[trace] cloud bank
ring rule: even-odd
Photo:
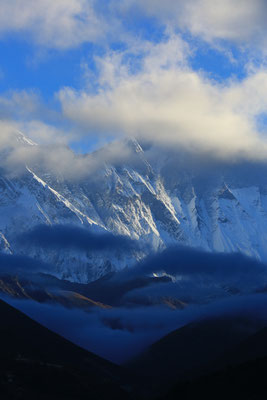
[[[85,56],[81,62],[84,78],[84,88],[63,87],[54,95],[60,106],[60,110],[49,112],[34,93],[12,93],[0,98],[3,118],[12,118],[33,137],[40,138],[43,143],[50,143],[54,140],[66,143],[85,139],[102,140],[132,136],[164,146],[205,154],[209,153],[221,158],[232,159],[243,158],[265,160],[267,153],[266,124],[259,125],[259,121],[265,120],[267,109],[267,70],[262,56],[265,48],[267,7],[265,0],[239,0],[235,2],[214,0],[162,1],[124,0],[120,2],[108,0],[101,5],[92,0],[75,0],[59,1],[43,0],[23,2],[18,0],[4,1],[0,5],[1,24],[0,35],[4,38],[7,33],[20,34],[39,46],[64,50],[90,42],[98,43],[102,50],[95,53],[88,62]],[[193,69],[191,61],[197,51],[199,37],[208,42],[207,49],[214,45],[225,53],[231,53],[231,45],[249,53],[252,49],[261,54],[260,63],[251,58],[243,79],[229,78],[220,83],[204,72]],[[156,40],[137,29],[134,34],[125,25],[129,15],[137,23],[144,18],[149,27],[151,17],[161,32]],[[62,157],[53,156],[54,152],[49,149],[50,164],[54,168],[64,160],[69,160],[63,164],[66,168],[73,158],[70,151],[60,149]],[[31,157],[23,149],[10,156],[10,162]],[[78,170],[86,170],[83,162],[78,165],[75,175],[79,175]],[[118,36],[113,45],[114,35],[110,34],[111,26]],[[217,40],[227,41],[228,46],[219,46]],[[32,157],[43,160],[44,156],[39,154]],[[119,149],[117,157],[123,152]]]
[[[267,86],[267,73],[264,67],[253,71],[243,80],[228,80],[221,84],[211,79],[205,73],[194,71],[189,65],[186,47],[179,36],[171,35],[167,40],[149,47],[142,55],[140,68],[133,74],[122,56],[118,64],[118,55],[111,54],[101,61],[98,69],[100,73],[98,91],[93,93],[89,90],[76,91],[71,88],[65,88],[60,91],[59,96],[64,117],[89,134],[97,134],[105,137],[109,135],[128,135],[173,147],[188,149],[192,151],[211,152],[225,158],[241,156],[248,158],[265,159],[267,152],[267,139],[258,128],[257,119],[266,112],[267,106],[266,90]]]
[[[20,255],[15,255],[0,253],[0,275],[10,275],[12,276],[18,274],[25,276],[29,273],[35,273],[44,272],[48,273],[52,271],[52,266],[39,260],[36,260],[26,256]]]
[[[48,226],[46,225],[38,225],[30,231],[23,234],[18,239],[21,244],[29,244],[32,246],[37,246],[42,248],[63,249],[61,248],[74,249],[82,251],[98,251],[111,250],[115,251],[119,249],[126,251],[137,249],[138,246],[136,242],[126,237],[120,236],[116,236],[108,232],[96,233],[91,232],[87,229],[73,226],[63,225]]]
[[[180,300],[187,303],[200,303],[208,301],[209,298],[221,298],[230,296],[239,293],[252,293],[258,290],[263,290],[267,281],[267,266],[258,261],[240,254],[208,253],[197,249],[178,247],[172,247],[165,250],[159,254],[153,255],[148,257],[131,269],[118,272],[114,277],[112,277],[109,284],[127,288],[123,294],[125,300],[132,302],[141,303],[148,299],[153,303],[153,298],[155,303],[162,298],[171,298]],[[175,279],[171,283],[168,279],[164,282],[156,282],[147,281],[147,283],[139,286],[133,284],[146,276],[151,276],[154,274],[171,276]]]
[[[0,123],[0,166],[2,174],[11,178],[23,175],[28,173],[27,167],[41,176],[47,171],[59,179],[73,182],[88,178],[92,180],[96,178],[96,174],[101,172],[104,167],[108,165],[116,165],[130,162],[134,157],[132,150],[127,144],[127,141],[115,141],[95,152],[88,154],[76,154],[66,143],[67,137],[62,130],[55,128],[51,125],[45,124],[39,121],[32,121],[26,124],[22,124],[8,120],[2,120]],[[19,130],[23,128],[30,133],[30,137],[42,141],[42,145],[29,145],[28,138],[23,135]],[[55,137],[54,144],[52,138]]]
[[[248,321],[250,321],[253,334],[253,327],[256,321],[256,330],[265,325],[267,320],[266,309],[267,295],[253,295],[255,296],[237,297],[202,306],[193,306],[186,309],[173,311],[164,307],[154,307],[122,308],[106,310],[93,309],[87,313],[77,310],[69,310],[62,307],[34,303],[30,301],[20,301],[4,297],[6,301],[40,323],[84,348],[112,361],[120,364],[136,356],[148,346],[170,332],[191,322],[214,317],[231,316],[243,317],[247,320],[246,329],[248,329]]]

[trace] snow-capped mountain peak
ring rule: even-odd
[[[86,281],[95,279],[110,271],[134,264],[137,257],[145,255],[120,252],[100,254],[47,250],[32,248],[23,249],[16,244],[16,237],[18,233],[22,234],[38,224],[70,224],[126,236],[139,241],[146,248],[157,252],[167,246],[177,244],[202,248],[209,251],[234,252],[239,251],[262,260],[267,260],[267,184],[264,180],[265,173],[264,166],[260,166],[262,174],[256,172],[254,177],[244,177],[232,166],[225,170],[212,168],[206,171],[181,164],[181,159],[176,154],[160,158],[166,161],[159,165],[158,160],[147,159],[146,153],[135,139],[130,139],[127,144],[133,155],[119,164],[106,164],[93,175],[78,181],[58,179],[56,174],[39,171],[35,171],[33,167],[25,167],[25,174],[20,177],[9,179],[4,176],[0,177],[0,221],[1,247],[9,251],[22,253],[26,252],[34,257],[38,257],[55,265],[55,272],[58,276],[73,280]],[[26,145],[36,145],[23,135],[19,139]]]

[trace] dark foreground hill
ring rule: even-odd
[[[132,399],[146,400],[150,399],[165,400],[192,400],[197,398],[216,399],[234,399],[255,400],[267,398],[267,359],[265,355],[267,350],[267,329],[259,329],[257,323],[251,328],[251,322],[243,318],[212,319],[191,324],[168,335],[152,346],[148,351],[129,366],[131,377],[121,368],[95,355],[80,348],[40,325],[4,302],[0,300],[0,314],[1,318],[0,331],[0,399],[21,400],[39,399],[44,400],[96,400],[106,399],[127,400]]]
[[[129,399],[127,391],[122,388],[122,384],[125,380],[119,367],[95,355],[80,348],[35,322],[4,302],[0,300],[0,314],[1,318],[0,331],[0,399],[50,399],[64,400],[73,399]]]
[[[251,335],[261,328],[260,324],[247,318],[234,316],[229,318],[225,316],[201,320],[191,323],[168,334],[152,345],[140,356],[128,364],[128,367],[139,372],[148,378],[158,377],[161,381],[165,380],[170,381],[175,378],[181,377],[182,378],[196,374],[200,371],[212,369],[217,365],[216,360],[229,353],[230,363],[232,350]]]
[[[215,400],[263,400],[267,398],[267,358],[265,358],[254,360],[235,366],[230,366],[222,370],[216,372],[196,379],[178,383],[170,390],[168,394],[158,399],[159,400],[193,400],[198,399]]]
[[[141,356],[130,362],[126,367],[139,376],[141,387],[145,387],[147,395],[151,392],[156,398],[159,393],[163,395],[176,383],[176,388],[167,395],[181,400],[189,398],[198,398],[197,393],[198,389],[203,388],[203,395],[205,399],[206,381],[212,386],[214,378],[214,389],[217,384],[227,387],[229,391],[238,389],[243,369],[247,375],[252,390],[254,383],[261,387],[262,391],[267,394],[264,381],[257,377],[267,373],[267,363],[261,359],[267,356],[267,329],[262,328],[263,321],[239,316],[223,316],[194,322],[170,333],[149,347]],[[242,363],[255,360],[255,374],[252,366],[245,368]],[[235,388],[235,378],[238,382]],[[187,381],[191,384],[181,383]],[[195,386],[196,391],[192,390]]]

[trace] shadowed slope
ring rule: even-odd
[[[80,348],[40,325],[4,302],[0,300],[0,313],[1,317],[0,334],[0,386],[1,398],[28,399],[32,398],[45,399],[82,399],[86,398],[95,399],[107,398],[127,399],[128,395],[121,387],[121,372],[120,368],[101,358]]]
[[[267,393],[267,383],[266,379],[267,369],[267,358],[262,358],[239,365],[233,367],[229,367],[215,373],[196,379],[181,383],[179,383],[172,388],[169,393],[158,400],[175,400],[179,399],[184,400],[193,400],[203,398],[207,400],[226,400],[224,399],[235,400],[239,399],[246,400],[262,400],[266,399]]]
[[[128,367],[150,379],[158,376],[160,383],[169,382],[180,378],[196,376],[205,371],[209,371],[217,366],[216,362],[225,352],[229,352],[261,327],[257,323],[243,317],[220,317],[191,323],[181,328],[170,333],[154,344],[145,352],[139,357],[130,363]]]

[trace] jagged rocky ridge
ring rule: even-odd
[[[7,177],[4,172],[0,178],[0,250],[9,253],[25,253],[55,265],[55,276],[75,281],[85,282],[93,280],[111,271],[132,265],[149,251],[158,251],[168,245],[179,244],[202,248],[208,251],[232,252],[239,251],[264,261],[267,259],[267,179],[265,179],[267,169],[265,165],[240,164],[232,165],[216,162],[205,163],[201,160],[193,162],[189,155],[160,151],[160,162],[155,150],[146,146],[145,151],[135,139],[123,142],[128,155],[123,161],[115,163],[105,162],[92,174],[75,181],[38,165],[25,166],[25,170],[18,176]],[[99,232],[103,230],[137,239],[143,246],[143,250],[126,254],[122,251],[95,253],[89,252],[85,253],[63,250],[45,250],[34,247],[21,247],[16,240],[17,236],[39,224],[74,224]],[[30,140],[18,132],[17,137],[19,146],[35,146]],[[105,155],[108,150],[108,145],[101,153],[101,158],[105,161]],[[99,152],[84,157],[99,157]]]

